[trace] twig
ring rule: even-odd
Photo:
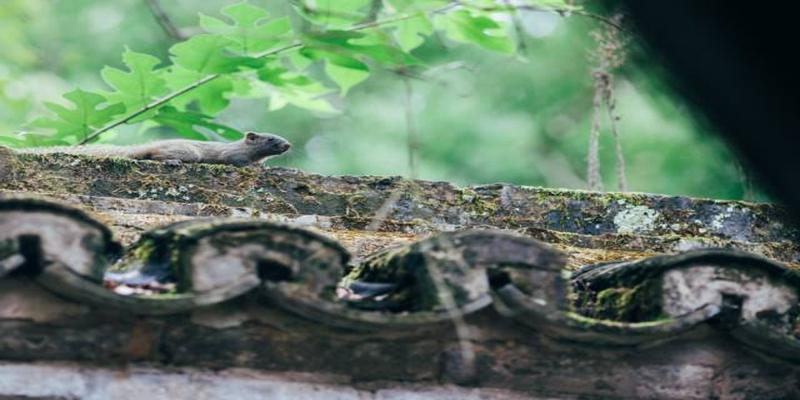
[[[218,74],[214,74],[205,77],[175,92],[169,94],[146,105],[142,108],[123,118],[107,125],[93,132],[76,144],[78,145],[82,145],[87,143],[104,133],[110,130],[128,122],[136,117],[162,105],[179,96],[205,84],[216,79],[221,76]]]
[[[525,40],[524,42],[525,36],[523,30],[521,21],[518,14],[518,10],[514,9],[511,13],[511,18],[517,38],[517,51],[520,53],[525,54],[526,47]],[[510,0],[504,0],[505,4],[510,7],[512,6]]]
[[[123,118],[95,131],[76,145],[81,145],[89,142],[98,136],[139,116],[170,101],[171,100],[208,83],[220,77],[220,74],[211,74],[179,90],[166,95],[146,105],[142,108]],[[261,58],[276,54],[281,52],[300,47],[303,43],[297,42],[295,43],[261,53],[255,56],[255,58]]]
[[[619,191],[625,192],[628,191],[624,154],[622,148],[620,137],[617,124],[620,118],[616,113],[616,100],[613,94],[613,77],[609,74],[603,93],[603,97],[610,122],[609,122],[615,146],[616,163],[616,167],[618,186]]]
[[[148,7],[158,23],[169,37],[177,41],[185,40],[186,36],[181,31],[173,22],[169,15],[164,11],[159,2],[159,0],[145,0]]]
[[[592,124],[590,134],[589,150],[587,171],[589,187],[593,190],[602,190],[602,183],[600,178],[599,163],[600,107],[605,106],[610,120],[610,127],[615,146],[617,180],[619,191],[628,191],[625,167],[625,162],[618,130],[619,117],[616,113],[616,101],[614,97],[613,78],[613,70],[621,66],[625,59],[624,49],[625,41],[620,36],[618,31],[607,28],[601,31],[597,30],[590,33],[597,43],[597,47],[589,57],[595,59],[596,65],[592,73],[594,84],[594,94],[592,106]],[[618,14],[610,19],[618,25],[622,16]]]
[[[380,0],[371,0],[370,8],[363,22],[372,22],[377,20],[379,14],[383,7],[383,2]]]
[[[413,88],[409,78],[403,75],[402,79],[405,87],[405,116],[407,139],[408,165],[410,179],[417,179],[418,175],[417,156],[417,152],[419,148],[419,144],[418,133],[415,127],[413,109]]]
[[[146,105],[142,108],[126,116],[120,120],[111,123],[93,132],[75,145],[82,145],[88,143],[100,135],[129,121],[136,117],[162,105],[179,96],[206,84],[220,77],[220,74],[211,74],[175,92],[170,93]],[[417,13],[399,16],[357,25],[347,30],[349,31],[357,31],[405,20],[417,17]],[[291,44],[255,55],[254,58],[262,58],[300,47],[303,45],[299,40]],[[453,7],[453,2],[449,4],[431,11],[429,13],[440,13]]]
[[[630,31],[617,22],[604,16],[592,13],[584,10],[567,8],[568,9],[542,7],[533,5],[521,4],[517,5],[509,4],[505,6],[480,6],[471,4],[467,4],[459,1],[457,3],[462,6],[486,12],[496,12],[516,10],[548,12],[553,12],[558,14],[563,17],[567,17],[571,14],[582,16],[594,19],[618,30],[621,31],[630,33]]]
[[[600,172],[599,149],[600,123],[600,119],[602,103],[602,93],[601,80],[595,77],[594,94],[592,104],[592,119],[590,131],[587,159],[587,177],[589,189],[599,191],[603,189]]]
[[[150,103],[119,120],[111,123],[94,131],[75,145],[83,145],[95,139],[100,135],[129,121],[153,109],[161,106],[173,99],[179,96],[204,85],[220,77],[220,74],[211,74],[177,91],[168,94]],[[418,11],[413,13],[364,23],[355,25],[346,31],[358,31],[389,24],[417,17]],[[255,58],[261,58],[276,54],[293,49],[301,47],[302,43],[298,41],[280,48],[255,55]],[[439,14],[460,6],[465,5],[458,1],[453,1],[441,7],[425,12],[428,14]],[[541,11],[552,11],[561,13],[572,12],[574,10],[550,10],[534,8],[535,7],[520,5],[522,6],[514,6],[518,9],[533,9]],[[488,11],[492,11],[489,7],[484,7]],[[618,29],[622,29],[621,27],[615,24]]]
[[[735,161],[734,163],[736,167],[737,172],[742,188],[742,199],[746,201],[754,201],[756,198],[755,193],[756,193],[751,175],[741,162]]]
[[[597,14],[592,13],[580,10],[569,11],[572,13],[594,19],[598,21],[616,29],[619,31],[631,34],[632,32],[618,23],[610,19]]]

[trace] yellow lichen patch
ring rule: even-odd
[[[357,258],[361,258],[374,252],[390,247],[404,244],[408,244],[421,239],[428,235],[408,233],[392,232],[381,232],[357,230],[326,230],[325,233],[332,236]]]
[[[632,251],[582,248],[578,247],[555,244],[555,248],[562,251],[567,254],[567,263],[565,267],[568,271],[573,271],[584,266],[589,265],[608,262],[621,262],[635,260],[656,255],[657,253],[652,252]]]
[[[109,226],[123,245],[129,245],[137,241],[143,232],[176,222],[191,219],[194,217],[182,215],[139,214],[114,214],[113,221]]]

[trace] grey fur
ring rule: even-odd
[[[128,146],[104,145],[66,146],[18,149],[18,152],[40,154],[64,153],[107,157],[117,157],[144,160],[156,160],[174,163],[203,163],[226,164],[243,166],[262,161],[268,157],[281,154],[287,151],[291,146],[287,140],[277,135],[247,132],[244,138],[238,141],[226,143],[178,139],[157,141],[145,144]]]

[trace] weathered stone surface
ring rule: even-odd
[[[141,257],[153,265],[184,268],[174,292],[123,296],[101,288],[96,268],[61,269],[56,281],[76,289],[71,300],[60,297],[62,287],[42,284],[42,272],[87,262],[38,253],[13,234],[0,241],[0,359],[12,362],[0,365],[0,397],[67,398],[162,397],[319,398],[676,398],[800,398],[798,282],[792,269],[798,266],[797,230],[790,227],[783,211],[772,205],[635,194],[596,193],[498,185],[462,188],[439,182],[413,182],[391,177],[324,177],[283,169],[188,165],[177,168],[147,161],[99,160],[63,155],[39,156],[8,154],[0,150],[0,201],[42,194],[84,209],[58,224],[95,229],[109,247],[121,241],[129,255],[164,246],[166,257]],[[288,222],[301,237],[330,236],[298,246],[287,246],[286,237],[257,231],[252,242],[237,231],[199,229],[175,241],[174,233],[198,224],[197,217],[246,217],[260,229]],[[212,290],[228,276],[257,276],[256,287],[203,302],[186,301],[188,292]],[[185,307],[166,310],[172,316],[140,315],[157,301],[167,304],[184,301]],[[26,234],[61,243],[42,232],[50,225],[45,215]],[[703,260],[693,248],[724,247],[719,258]],[[456,241],[467,227],[480,229],[477,241]],[[461,311],[457,307],[486,298],[480,306]],[[342,302],[337,286],[356,294]],[[420,317],[427,309],[443,313],[435,319]],[[387,209],[387,218],[375,224],[374,215]],[[742,250],[770,258],[765,260],[729,250]],[[64,379],[35,379],[42,372]],[[328,255],[324,243],[341,247]],[[105,244],[88,241],[97,253]],[[404,303],[402,295],[410,294],[416,302]],[[387,208],[386,198],[400,198]]]
[[[500,184],[461,188],[442,182],[410,181],[395,177],[325,177],[282,168],[241,168],[191,163],[178,168],[155,162],[88,158],[84,156],[11,154],[0,154],[8,172],[0,177],[0,189],[44,193],[167,201],[178,203],[200,203],[207,213],[217,210],[224,214],[242,208],[253,214],[266,213],[301,216],[334,217],[339,228],[363,229],[387,199],[397,190],[400,194],[398,202],[380,228],[387,231],[428,232],[489,225],[497,228],[545,230],[605,238],[601,248],[625,250],[643,247],[627,238],[631,235],[648,238],[651,242],[668,241],[663,247],[678,251],[701,246],[730,247],[750,246],[749,252],[765,249],[766,255],[787,262],[799,262],[798,230],[792,227],[787,213],[773,205],[633,193],[621,194],[549,189]]]
[[[7,396],[30,399],[79,399],[88,400],[127,399],[131,400],[216,399],[267,400],[289,399],[298,400],[390,400],[443,399],[473,400],[486,399],[510,400],[533,399],[528,396],[511,391],[498,389],[472,389],[453,386],[396,384],[383,389],[373,390],[355,388],[342,382],[340,377],[302,374],[269,374],[254,370],[240,369],[213,371],[198,369],[174,369],[166,371],[143,367],[135,368],[94,368],[71,364],[45,364],[1,363],[0,368],[0,381]]]

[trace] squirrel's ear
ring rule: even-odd
[[[249,140],[254,140],[258,135],[256,133],[252,132],[246,132],[246,138]]]

